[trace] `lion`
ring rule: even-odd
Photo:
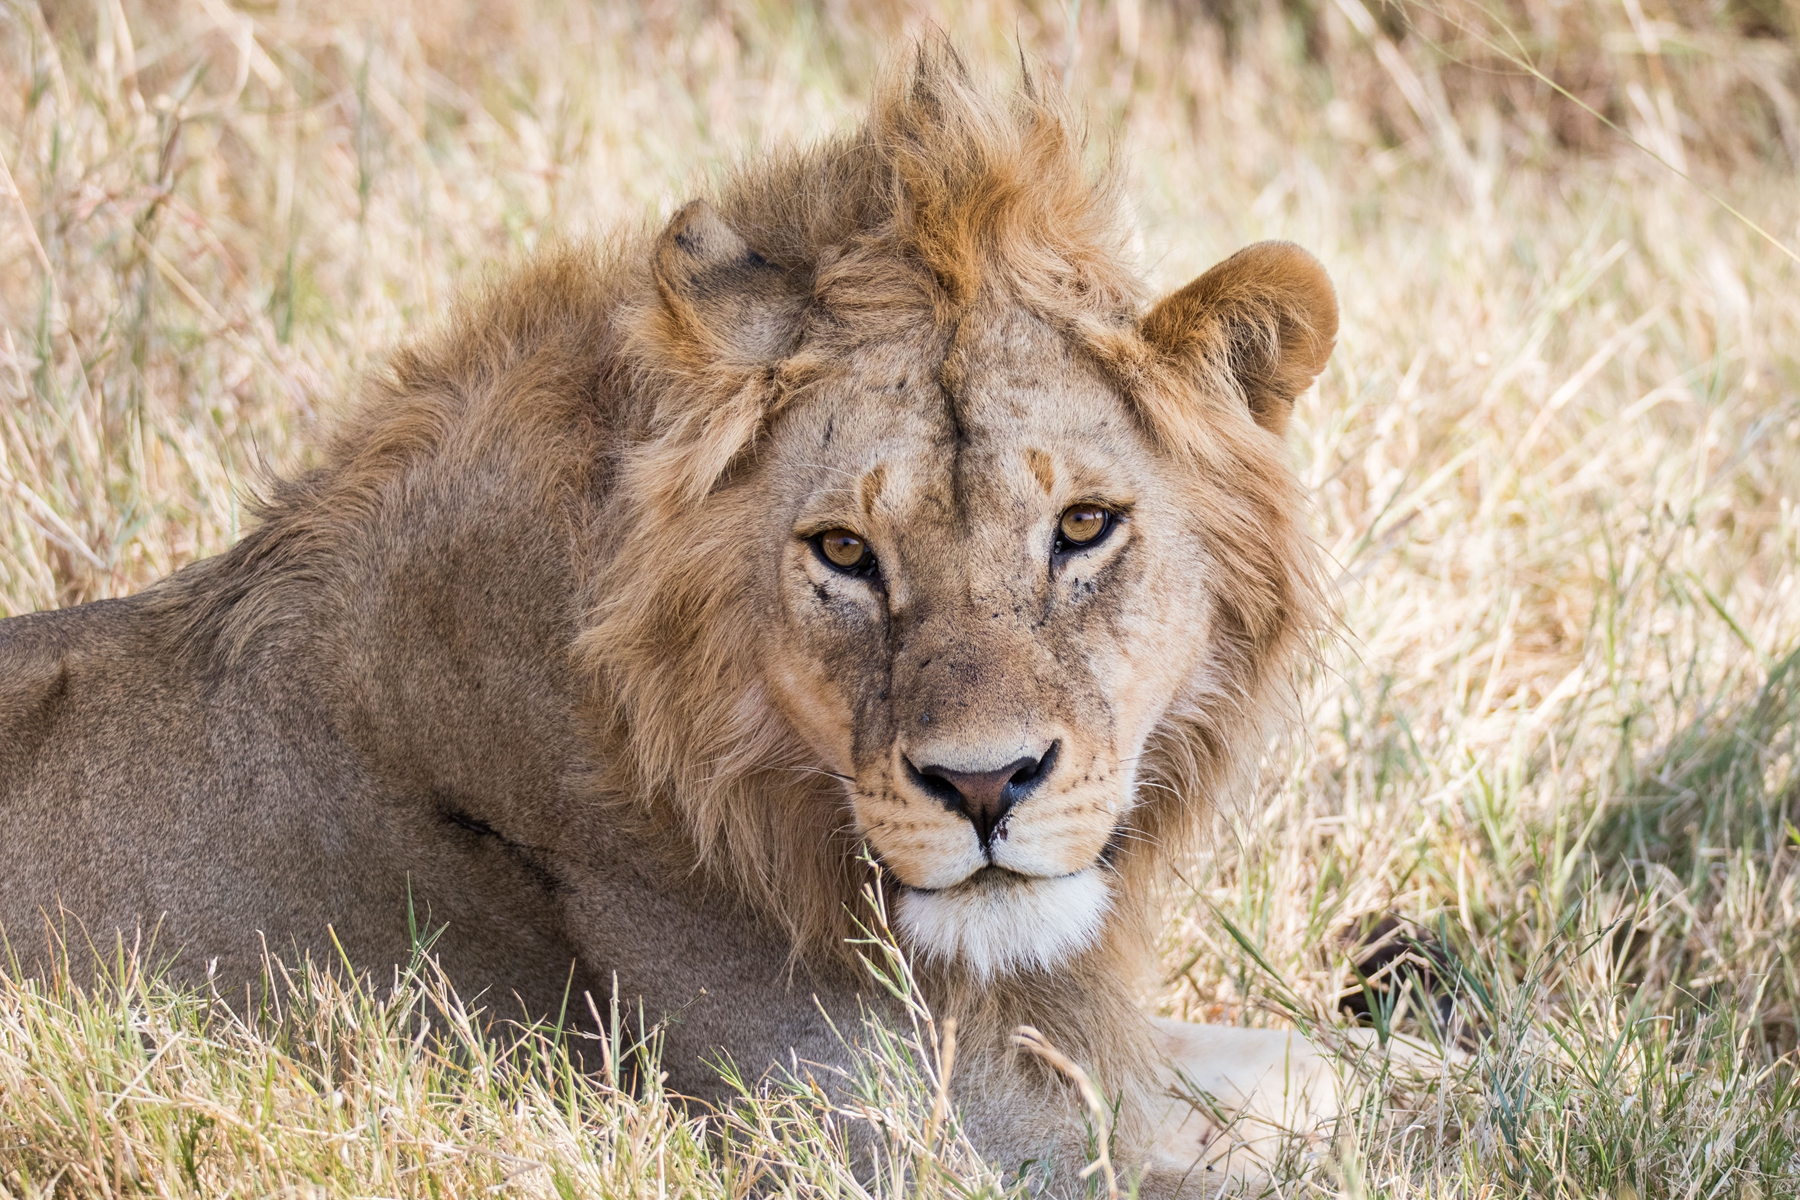
[[[1066,102],[1028,74],[1008,96],[984,91],[942,41],[926,40],[888,80],[853,133],[748,165],[655,231],[543,253],[467,302],[440,332],[400,350],[369,383],[310,471],[274,484],[242,541],[133,596],[0,621],[0,922],[34,971],[26,930],[59,917],[97,941],[153,926],[175,977],[232,985],[261,976],[264,949],[348,958],[369,971],[405,961],[422,922],[450,979],[503,1012],[564,1013],[569,995],[612,989],[667,1022],[662,1065],[676,1091],[720,1099],[719,1055],[752,1072],[796,1062],[843,1064],[860,1013],[885,1011],[851,947],[873,877],[930,1005],[959,1021],[958,1097],[974,1141],[999,1164],[1050,1163],[1052,1192],[1082,1192],[1083,1110],[1068,1080],[1012,1041],[1027,1024],[1089,1073],[1118,1109],[1115,1154],[1151,1195],[1180,1189],[1205,1140],[1165,1099],[1172,1071],[1248,1105],[1264,1076],[1321,1071],[1318,1054],[1287,1035],[1156,1022],[1141,1005],[1162,875],[1218,800],[1241,786],[1320,621],[1319,575],[1283,437],[1295,399],[1323,369],[1337,333],[1336,295],[1320,262],[1293,244],[1261,242],[1152,303],[1124,253],[1115,170],[1091,173]]]

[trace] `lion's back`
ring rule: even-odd
[[[506,864],[474,863],[401,797],[386,796],[338,734],[303,657],[284,653],[219,663],[181,650],[182,614],[159,588],[147,594],[0,621],[0,932],[28,971],[43,971],[66,948],[79,975],[93,959],[110,960],[116,938],[141,942],[179,978],[216,977],[228,990],[261,977],[264,946],[291,961],[301,953],[331,964],[334,934],[358,964],[377,970],[407,960],[415,933],[450,921],[457,930],[440,948],[472,992],[495,986],[502,997],[536,974],[565,980],[570,954],[547,927],[546,915],[478,893]],[[525,998],[531,1008],[555,1001],[547,995]]]

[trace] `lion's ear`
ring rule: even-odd
[[[637,329],[639,362],[663,376],[655,391],[654,438],[640,450],[639,464],[644,473],[640,491],[657,504],[680,505],[702,499],[763,426],[780,390],[773,385],[781,362],[793,353],[807,296],[797,276],[764,258],[704,200],[682,207],[658,237],[650,257],[650,270],[661,304],[644,308],[646,319]]]
[[[1339,321],[1335,291],[1321,263],[1309,253],[1292,243],[1269,241],[1246,247],[1159,302],[1143,320],[1139,332],[1155,351],[1192,371],[1223,371],[1236,381],[1257,423],[1277,435],[1284,435],[1295,397],[1321,372],[1333,348]]]
[[[729,365],[771,361],[788,352],[804,300],[783,271],[760,256],[705,200],[690,202],[676,214],[659,237],[652,257],[652,274],[677,336],[687,343],[683,349],[712,364]]]

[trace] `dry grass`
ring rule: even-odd
[[[1147,269],[1172,286],[1248,240],[1287,236],[1321,254],[1345,302],[1341,347],[1296,416],[1295,461],[1318,495],[1318,533],[1341,567],[1342,634],[1306,691],[1304,735],[1273,758],[1262,797],[1223,816],[1217,853],[1185,871],[1171,905],[1162,1008],[1204,1020],[1326,1023],[1358,985],[1345,951],[1383,913],[1428,937],[1474,1056],[1467,1077],[1387,1113],[1367,1113],[1275,1185],[1280,1195],[1775,1197],[1800,1176],[1800,869],[1800,265],[1775,242],[1799,247],[1800,80],[1792,5],[1765,2],[1368,6],[1360,1],[1032,5],[990,0],[934,13],[1001,78],[1022,44],[1066,80],[1129,154]],[[0,152],[15,186],[0,196],[0,614],[118,595],[229,543],[261,463],[291,470],[356,373],[491,263],[549,239],[659,218],[722,161],[847,121],[891,42],[927,10],[908,6],[404,4],[231,8],[222,0],[46,5],[0,0]],[[392,997],[341,993],[321,975],[299,976],[277,1022],[249,1023],[130,975],[100,997],[12,982],[0,989],[0,1189],[12,1190],[467,1195],[492,1187],[567,1195],[850,1191],[843,1127],[797,1084],[750,1108],[729,1151],[658,1096],[571,1073],[542,1031],[508,1052],[473,1032],[423,969]],[[868,1095],[900,1146],[881,1191],[997,1185],[931,1119],[930,1055],[899,1037],[872,1061]],[[1375,987],[1378,1023],[1419,1031],[1421,1005]]]

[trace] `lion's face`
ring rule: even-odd
[[[1022,253],[1037,272],[950,293],[902,250],[878,242],[821,248],[816,261],[767,259],[703,201],[680,211],[659,239],[650,265],[660,299],[634,328],[642,378],[660,388],[622,489],[645,519],[625,524],[641,584],[616,595],[582,643],[606,683],[632,791],[670,798],[702,860],[725,866],[756,901],[806,937],[831,931],[853,885],[837,799],[792,772],[820,769],[840,779],[853,827],[899,884],[898,926],[915,949],[982,977],[1059,965],[1142,918],[1143,882],[1253,741],[1269,690],[1309,628],[1312,588],[1295,484],[1279,444],[1294,398],[1320,372],[1336,332],[1336,296],[1316,259],[1283,242],[1248,247],[1149,308],[1095,256]]]
[[[783,710],[849,790],[858,829],[904,889],[898,913],[903,931],[926,953],[959,960],[979,974],[1053,963],[1096,937],[1109,906],[1108,861],[1133,801],[1139,758],[1155,725],[1195,674],[1212,631],[1211,569],[1204,541],[1184,510],[1181,470],[1153,450],[1120,394],[1057,334],[1021,312],[1003,315],[959,349],[967,366],[953,394],[940,384],[941,338],[867,346],[828,377],[773,432],[757,473],[781,490],[780,544],[770,585],[766,674]]]

